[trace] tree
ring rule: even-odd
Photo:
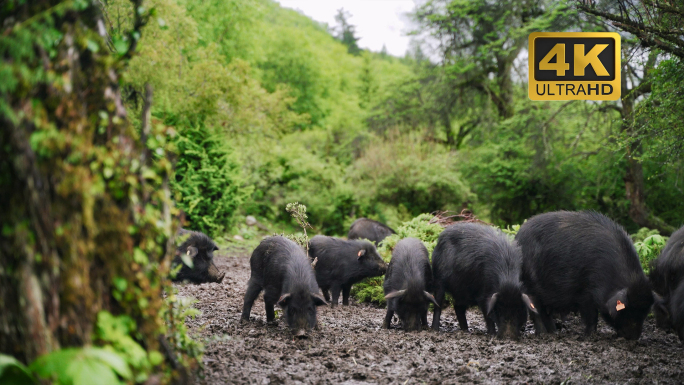
[[[196,127],[183,121],[178,137],[174,141],[178,149],[179,158],[176,167],[175,177],[172,186],[177,194],[178,206],[186,213],[190,228],[216,237],[224,234],[232,226],[234,214],[245,198],[252,191],[241,188],[240,165],[234,158],[231,148],[224,142],[220,136],[202,123],[197,123]]]
[[[655,48],[684,59],[684,2],[676,1],[628,0],[616,0],[608,2],[599,2],[579,0],[575,2],[578,8],[585,13],[597,16],[609,22],[616,28],[632,34],[637,37],[643,46],[649,48]]]
[[[348,47],[348,52],[354,55],[358,55],[361,53],[361,49],[358,47],[357,42],[359,38],[355,36],[355,26],[351,25],[348,21],[351,16],[350,12],[345,12],[343,8],[342,8],[337,11],[335,19],[339,25],[335,28],[336,32],[336,38]]]
[[[5,29],[0,39],[0,126],[0,190],[2,234],[0,238],[0,301],[2,308],[0,315],[0,352],[13,355],[26,364],[46,354],[70,347],[88,346],[96,342],[100,316],[113,315],[132,323],[131,334],[126,336],[146,357],[159,357],[164,340],[164,314],[168,314],[162,294],[168,284],[166,278],[174,248],[170,240],[177,226],[168,186],[172,165],[167,156],[169,148],[158,141],[144,141],[147,137],[165,138],[171,133],[165,128],[152,125],[139,131],[130,123],[119,88],[120,75],[136,49],[141,30],[154,11],[144,9],[141,0],[132,0],[132,28],[119,36],[110,36],[102,26],[107,25],[98,2],[18,1],[10,0],[0,10]],[[151,359],[144,375],[159,369],[162,360]],[[146,97],[145,116],[149,117],[150,92]],[[182,342],[171,341],[177,348]],[[177,330],[169,325],[170,334]]]
[[[677,55],[684,44],[684,40],[679,41],[679,37],[684,33],[684,25],[680,19],[674,20],[672,16],[684,11],[684,7],[679,8],[665,4],[628,0],[618,0],[615,4],[606,4],[598,8],[594,5],[588,5],[583,2],[578,2],[576,7],[586,13],[608,21],[614,26],[627,32],[634,34],[643,47],[657,48],[650,51],[644,63],[639,63],[639,60],[626,60],[622,62],[622,92],[620,104],[606,104],[603,109],[616,111],[619,115],[621,124],[620,129],[621,145],[624,146],[627,163],[627,168],[624,179],[626,195],[630,202],[629,217],[641,227],[657,229],[664,234],[671,234],[675,229],[652,213],[646,205],[647,195],[643,172],[642,156],[644,151],[642,139],[646,138],[643,134],[649,131],[648,116],[655,117],[647,111],[639,113],[638,103],[652,108],[652,103],[645,102],[637,103],[639,99],[654,100],[649,96],[653,88],[653,76],[661,50]],[[624,57],[638,56],[640,51],[634,39],[623,39]],[[669,110],[660,112],[668,115],[673,113]]]
[[[426,33],[437,40],[443,65],[450,77],[455,77],[454,94],[465,88],[471,88],[486,95],[496,107],[500,117],[506,119],[514,115],[512,70],[514,61],[525,47],[529,33],[536,31],[552,30],[560,30],[574,21],[571,11],[564,4],[545,0],[508,0],[495,2],[484,0],[432,0],[417,8],[413,16],[421,29],[416,33]]]

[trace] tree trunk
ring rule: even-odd
[[[641,152],[641,142],[638,138],[626,147],[627,163],[627,168],[624,179],[627,199],[630,201],[629,216],[639,226],[658,230],[661,234],[670,235],[674,230],[674,228],[652,214],[648,208],[646,202],[646,194],[641,161],[638,159]],[[642,83],[632,89],[628,89],[627,84],[627,71],[623,71],[621,80],[622,86],[622,107],[621,112],[622,120],[621,131],[626,132],[633,136],[634,104],[635,100],[640,96],[651,91],[646,74]],[[655,63],[656,55],[651,54],[644,68],[644,73],[648,73],[653,67]]]
[[[157,350],[162,324],[163,291],[168,273],[172,244],[168,242],[173,226],[168,222],[160,229],[158,221],[171,222],[170,195],[165,185],[170,163],[158,167],[142,156],[144,147],[135,131],[127,122],[119,87],[119,74],[123,68],[123,62],[111,57],[103,35],[99,42],[92,31],[101,31],[104,24],[97,2],[88,2],[85,7],[53,12],[53,0],[36,0],[26,4],[0,11],[0,18],[6,21],[3,37],[5,45],[31,45],[26,51],[37,55],[10,56],[0,57],[3,64],[23,69],[15,72],[19,86],[0,93],[0,194],[0,215],[0,351],[27,363],[42,355],[64,347],[90,345],[99,311],[127,315],[136,322],[136,340],[149,351]],[[50,28],[58,28],[64,37],[57,42],[37,35]],[[81,43],[87,38],[99,45],[99,50],[92,50]],[[143,167],[148,177],[139,181],[137,171]],[[133,257],[146,254],[150,264]],[[125,285],[114,286],[114,280],[124,281]],[[47,47],[54,53],[50,57],[45,53]],[[27,27],[36,34],[25,35]],[[146,128],[153,127],[146,116]]]

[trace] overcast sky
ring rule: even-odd
[[[358,45],[362,48],[367,48],[373,51],[379,52],[384,44],[390,54],[397,56],[404,56],[409,46],[410,38],[406,35],[410,28],[410,20],[404,15],[413,10],[415,5],[413,0],[276,0],[284,7],[295,9],[317,21],[326,23],[330,26],[336,26],[335,16],[340,8],[350,13],[352,17],[347,21],[356,27],[356,36],[360,38]]]

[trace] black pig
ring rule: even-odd
[[[383,285],[387,307],[387,313],[383,324],[383,328],[389,328],[395,311],[401,320],[403,328],[407,331],[420,330],[423,326],[427,327],[427,317],[429,302],[439,306],[430,292],[432,284],[432,273],[427,249],[419,239],[413,238],[405,238],[397,243],[392,253],[392,258],[389,264]]]
[[[684,342],[684,282],[680,282],[677,288],[675,289],[670,298],[669,308],[670,310],[672,321],[673,326],[679,337],[680,341]]]
[[[521,226],[516,238],[523,251],[523,282],[536,302],[538,316],[534,317],[536,333],[553,332],[557,329],[549,314],[579,311],[585,325],[585,335],[589,335],[596,330],[599,312],[609,325],[617,331],[618,335],[630,339],[638,339],[641,333],[644,320],[654,302],[654,298],[631,239],[620,225],[601,214],[589,211],[577,212],[557,211],[534,216]]]
[[[367,239],[379,246],[385,238],[395,233],[395,231],[389,227],[379,222],[365,218],[358,218],[351,226],[347,236],[349,240],[358,239]]]
[[[243,312],[241,317],[242,321],[249,321],[252,305],[263,289],[267,321],[272,323],[275,319],[274,304],[283,308],[286,321],[293,334],[299,337],[305,337],[308,330],[316,326],[316,306],[327,305],[319,293],[319,288],[315,279],[314,273],[303,249],[291,240],[281,236],[273,236],[263,240],[252,253],[250,260],[251,274],[244,300]]]
[[[330,301],[329,290],[332,290],[332,306],[336,306],[341,290],[343,295],[343,305],[348,305],[349,296],[352,285],[368,277],[380,276],[385,273],[387,266],[378,253],[374,245],[368,241],[356,240],[348,240],[318,235],[309,240],[309,253],[312,260],[316,261],[315,268],[316,279],[323,292],[326,300]]]
[[[654,312],[656,316],[656,325],[661,328],[670,329],[673,325],[674,318],[680,320],[680,327],[676,328],[678,333],[683,340],[681,327],[684,326],[684,304],[681,303],[684,298],[684,226],[672,234],[665,247],[658,258],[652,263],[649,277],[653,285],[654,290],[658,295],[655,301]],[[679,302],[673,299],[675,293],[681,293],[679,297]]]
[[[478,305],[485,318],[488,333],[492,334],[497,333],[498,337],[518,338],[527,318],[527,313],[537,311],[529,298],[524,292],[520,279],[522,264],[522,255],[519,247],[499,230],[486,225],[471,223],[457,223],[446,228],[440,235],[433,253],[434,294],[438,304],[443,304],[445,292],[451,293],[454,301],[454,307],[461,329],[467,331],[466,311],[469,306]],[[439,330],[441,310],[436,307],[433,316],[432,329]]]
[[[172,262],[172,266],[183,265],[173,280],[174,281],[182,281],[186,280],[195,283],[199,283],[214,282],[221,283],[226,272],[220,272],[214,263],[213,258],[213,252],[219,249],[210,237],[203,233],[181,229],[178,233],[178,237],[187,237],[176,250],[176,255]],[[192,268],[185,264],[180,257],[184,254],[192,260]]]

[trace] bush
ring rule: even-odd
[[[185,212],[193,230],[201,231],[213,237],[221,235],[233,225],[233,219],[235,212],[245,198],[248,191],[240,187],[241,179],[241,172],[239,164],[233,157],[232,150],[221,137],[212,133],[210,129],[201,124],[194,125],[183,122],[179,126],[179,134],[175,140],[179,157],[176,167],[175,178],[172,184],[179,207]]]
[[[476,196],[472,193],[462,177],[454,156],[442,147],[424,141],[423,137],[415,134],[405,135],[390,134],[386,137],[380,137],[371,142],[354,165],[354,169],[349,178],[362,207],[370,208],[382,204],[405,208],[410,216],[417,216],[422,213],[464,207],[475,200]]]

